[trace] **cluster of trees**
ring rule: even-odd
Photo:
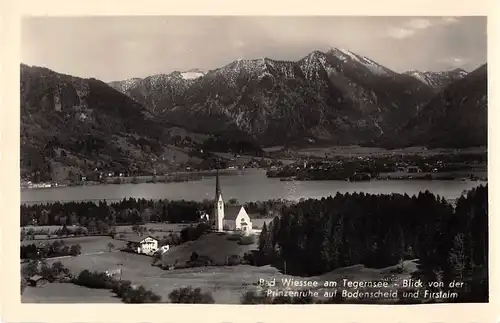
[[[52,266],[49,266],[46,261],[31,260],[26,264],[22,266],[21,271],[21,278],[28,279],[35,275],[39,275],[51,282],[65,278],[71,278],[71,275],[69,269],[65,267],[62,263],[58,261],[53,263]]]
[[[73,279],[73,283],[82,286],[99,289],[108,289],[115,293],[125,303],[161,303],[161,296],[158,295],[147,289],[143,286],[134,286],[129,280],[117,280],[108,276],[104,273],[95,272],[91,272],[87,270],[83,270],[77,277]],[[210,292],[202,292],[200,288],[185,287],[172,291],[169,295],[169,299],[171,303],[198,303],[213,304],[214,300]]]
[[[56,281],[63,282],[67,282],[71,280],[72,276],[69,270],[60,262],[54,262],[50,267],[46,261],[31,260],[27,264],[23,264],[21,268],[21,295],[23,292],[27,285],[28,280],[33,276],[38,275],[50,282],[54,282]]]
[[[63,240],[58,240],[51,243],[47,243],[39,246],[32,244],[21,246],[20,253],[21,259],[40,259],[57,257],[64,256],[77,256],[81,254],[81,248],[80,244],[66,245]]]
[[[74,284],[90,288],[101,289],[108,289],[113,291],[117,296],[121,298],[124,303],[157,303],[161,301],[161,297],[150,290],[148,290],[143,286],[133,286],[130,281],[122,281],[108,276],[104,273],[96,272],[91,272],[87,270],[83,270],[73,281]]]
[[[189,287],[180,288],[173,291],[169,294],[169,299],[171,303],[180,303],[211,304],[215,303],[215,302],[210,292],[202,292],[200,288],[193,288],[189,286]]]
[[[319,275],[337,268],[361,263],[373,268],[381,268],[399,263],[406,259],[419,259],[420,267],[417,275],[421,278],[430,281],[442,280],[445,284],[454,279],[468,282],[468,289],[459,291],[461,295],[468,295],[476,300],[484,301],[487,297],[488,249],[488,209],[487,186],[480,186],[459,199],[455,208],[440,197],[427,192],[411,197],[407,195],[395,194],[387,195],[351,194],[347,193],[317,200],[310,199],[282,209],[282,215],[263,227],[259,240],[259,251],[253,254],[252,263],[259,265],[272,264],[289,274],[310,276]]]
[[[87,228],[79,226],[77,227],[68,227],[64,224],[61,228],[53,230],[48,229],[36,228],[22,228],[21,233],[21,241],[28,240],[34,240],[36,235],[46,235],[49,240],[53,236],[61,238],[71,236],[85,236],[89,234]]]
[[[105,201],[93,202],[89,201],[83,202],[65,202],[67,203],[56,202],[47,204],[25,205],[21,205],[21,226],[33,225],[33,224],[42,226],[49,225],[65,225],[69,226],[76,225],[87,227],[90,234],[97,233],[104,233],[108,231],[110,226],[117,225],[143,224],[150,222],[191,222],[199,220],[199,209],[210,209],[210,207],[202,202],[188,201],[175,201],[163,200],[157,201],[142,199],[137,199],[129,198],[118,202],[108,203]]]
[[[71,234],[76,235],[91,234],[108,234],[112,226],[119,225],[142,224],[152,222],[188,223],[199,222],[201,212],[211,213],[213,208],[213,201],[209,200],[199,201],[190,201],[180,200],[176,201],[164,200],[151,200],[130,198],[115,202],[109,203],[105,201],[93,202],[89,201],[81,202],[57,202],[45,204],[21,205],[21,226],[34,225],[44,226],[51,225],[63,225],[61,235]],[[277,215],[282,206],[294,204],[285,200],[270,200],[259,202],[250,202],[245,204],[246,210],[254,216],[272,216]],[[28,229],[26,235],[37,234],[35,229]],[[231,199],[229,204],[238,204],[237,200]],[[69,227],[77,224],[81,229]]]
[[[190,226],[182,229],[180,233],[180,237],[182,242],[192,241],[196,240],[202,236],[202,235],[207,233],[211,228],[211,226],[207,223],[201,223],[196,226]]]

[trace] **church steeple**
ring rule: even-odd
[[[219,173],[217,168],[216,173],[216,186],[215,190],[214,211],[214,215],[215,221],[214,225],[215,227],[214,229],[220,232],[224,231],[223,230],[224,214],[224,202],[222,197],[222,193],[220,188]]]
[[[220,195],[222,195],[220,187],[219,176],[219,172],[217,168],[216,173],[216,185],[215,196],[215,200],[218,201]]]

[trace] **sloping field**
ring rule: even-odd
[[[282,286],[282,279],[292,278],[300,281],[301,278],[282,274],[276,269],[270,266],[256,267],[247,265],[188,268],[168,271],[152,266],[150,257],[121,252],[112,252],[96,255],[92,255],[58,259],[76,275],[83,269],[102,271],[121,267],[123,271],[122,278],[131,281],[135,284],[142,285],[160,295],[164,301],[168,301],[168,294],[178,288],[189,286],[198,287],[205,291],[211,292],[216,302],[220,304],[240,304],[240,297],[248,290],[257,290],[262,289],[256,285],[261,278],[267,281],[276,280],[276,286],[270,289],[277,291],[286,289]],[[93,290],[68,284],[50,284],[42,288],[34,288],[28,287],[25,291],[22,298],[24,302],[55,303],[77,303],[120,302],[106,291]],[[415,261],[406,261],[405,266],[405,271],[397,274],[393,272],[396,266],[379,269],[370,269],[360,265],[341,268],[317,277],[302,278],[308,281],[318,281],[319,287],[312,290],[318,290],[321,299],[325,291],[334,289],[322,287],[325,281],[335,281],[339,284],[336,288],[343,289],[340,285],[344,278],[353,281],[373,281],[385,279],[389,279],[393,282],[390,288],[394,289],[394,284],[410,277],[411,273],[416,269]],[[239,246],[235,241],[227,241],[229,246],[234,245]],[[225,247],[232,252],[237,249]],[[205,248],[206,254],[211,249]],[[294,290],[299,290],[299,288],[288,288]],[[185,250],[184,254],[191,254]],[[355,289],[345,288],[351,291]]]
[[[238,255],[241,257],[247,252],[257,248],[257,244],[247,245],[239,245],[237,241],[231,241],[227,239],[229,235],[225,234],[209,233],[194,241],[190,241],[181,245],[172,247],[170,250],[163,255],[162,260],[164,264],[173,264],[177,261],[182,264],[190,260],[191,255],[194,251],[200,255],[209,257],[218,264],[225,264],[227,257],[234,255]],[[257,236],[254,241],[258,241]]]
[[[92,289],[72,284],[62,283],[53,283],[41,288],[27,286],[21,297],[21,303],[65,303],[69,304],[74,303],[121,303],[121,300],[115,296],[111,291],[96,289]]]
[[[175,289],[188,286],[197,287],[212,293],[216,303],[223,304],[239,304],[242,295],[249,290],[262,290],[267,291],[268,288],[263,288],[256,286],[260,278],[266,281],[276,280],[276,287],[269,288],[274,291],[293,290],[298,291],[302,288],[284,288],[281,284],[282,279],[317,281],[320,287],[311,289],[319,292],[319,299],[323,298],[325,291],[332,292],[333,288],[323,288],[324,281],[336,281],[339,285],[337,289],[341,290],[340,284],[344,278],[357,282],[382,280],[388,276],[395,282],[410,278],[411,273],[415,270],[416,266],[414,262],[409,261],[405,263],[406,268],[405,272],[398,274],[391,273],[395,266],[379,269],[370,269],[360,265],[352,266],[338,269],[318,277],[301,278],[280,273],[277,269],[270,266],[257,267],[246,265],[242,265],[231,267],[203,267],[165,271],[158,277],[139,277],[133,282],[151,289],[165,300],[168,300],[168,294]],[[396,289],[393,282],[389,288],[383,289],[381,291]],[[354,292],[355,288],[344,288]]]
[[[204,291],[211,292],[216,302],[220,304],[238,304],[242,295],[249,290],[263,289],[257,286],[260,278],[266,281],[276,280],[276,286],[267,289],[279,292],[287,289],[298,290],[305,289],[300,287],[285,288],[282,283],[283,278],[312,281],[318,282],[318,287],[311,289],[319,292],[319,298],[323,298],[325,291],[331,291],[336,288],[324,288],[324,281],[335,281],[337,285],[336,289],[353,291],[356,289],[342,286],[342,279],[347,279],[358,282],[388,280],[391,286],[381,291],[399,289],[395,284],[400,284],[401,280],[410,278],[411,273],[416,270],[416,261],[405,261],[401,272],[396,272],[397,266],[393,266],[381,269],[372,269],[359,265],[341,268],[317,277],[304,278],[286,275],[271,266],[256,267],[248,265],[203,267],[171,270],[164,270],[151,264],[153,259],[147,256],[117,251],[48,260],[49,264],[55,261],[61,261],[75,276],[85,269],[100,272],[122,268],[122,278],[131,281],[135,284],[144,286],[162,297],[163,301],[168,301],[168,294],[178,288],[190,286],[194,288],[199,287]],[[181,264],[190,259],[192,252],[196,252],[200,255],[207,256],[220,263],[225,263],[226,257],[236,254],[242,256],[245,252],[257,248],[256,244],[250,245],[240,245],[235,241],[228,240],[226,235],[221,235],[217,233],[210,233],[195,241],[171,248],[162,259],[164,263],[174,263],[177,259]],[[38,302],[49,303],[64,302],[68,303],[89,302],[111,302],[120,300],[112,298],[111,293],[104,291],[95,291],[65,284],[51,284],[42,288],[27,288],[23,296],[23,302]],[[96,240],[95,245],[102,243]],[[106,246],[107,242],[102,245]]]
[[[107,270],[113,270],[122,267],[122,277],[133,281],[140,276],[157,276],[164,271],[157,267],[151,266],[152,258],[147,256],[118,251],[112,251],[98,254],[84,255],[74,257],[51,260],[48,260],[49,266],[52,262],[61,261],[74,275],[78,275],[82,270],[86,269],[90,271],[94,271],[103,272]]]

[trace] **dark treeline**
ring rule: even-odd
[[[319,200],[310,199],[282,209],[280,217],[276,217],[269,225],[263,227],[259,241],[259,251],[255,255],[254,263],[259,264],[273,264],[288,274],[313,276],[322,274],[337,268],[361,263],[372,268],[381,268],[400,263],[406,259],[419,259],[419,269],[417,274],[422,280],[448,282],[454,279],[469,283],[466,292],[460,290],[460,295],[467,295],[476,300],[483,301],[487,300],[488,244],[488,211],[487,186],[480,186],[459,199],[455,209],[443,199],[426,191],[412,197],[395,193],[391,195],[341,194]]]
[[[106,233],[110,226],[119,225],[125,225],[142,224],[150,222],[159,222],[182,223],[197,222],[200,218],[200,212],[212,213],[213,201],[205,200],[200,202],[180,200],[176,201],[164,200],[151,200],[130,198],[108,204],[105,200],[97,202],[68,202],[64,203],[56,202],[47,204],[21,205],[21,226],[34,225],[59,225],[63,226],[80,225],[88,228],[88,234]],[[271,200],[263,202],[250,202],[245,204],[247,210],[253,217],[260,216],[274,216],[281,206],[291,203],[283,200]],[[237,204],[238,200],[230,199],[228,204]]]

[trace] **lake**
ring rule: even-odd
[[[220,175],[221,189],[226,201],[235,197],[239,202],[257,201],[281,198],[291,200],[297,200],[301,198],[319,198],[334,195],[338,192],[343,193],[363,192],[374,194],[406,193],[410,196],[426,190],[450,200],[458,198],[464,190],[469,190],[486,182],[482,181],[438,180],[433,181],[419,180],[385,180],[365,182],[325,181],[281,181],[276,178],[266,178],[265,170],[247,169]],[[215,177],[211,175],[205,175],[202,180],[189,182],[171,183],[148,183],[134,184],[79,186],[31,189],[27,188],[21,189],[21,203],[29,204],[56,201],[106,200],[111,202],[125,198],[167,199],[176,200],[182,199],[200,201],[204,199],[213,199],[215,192]]]

